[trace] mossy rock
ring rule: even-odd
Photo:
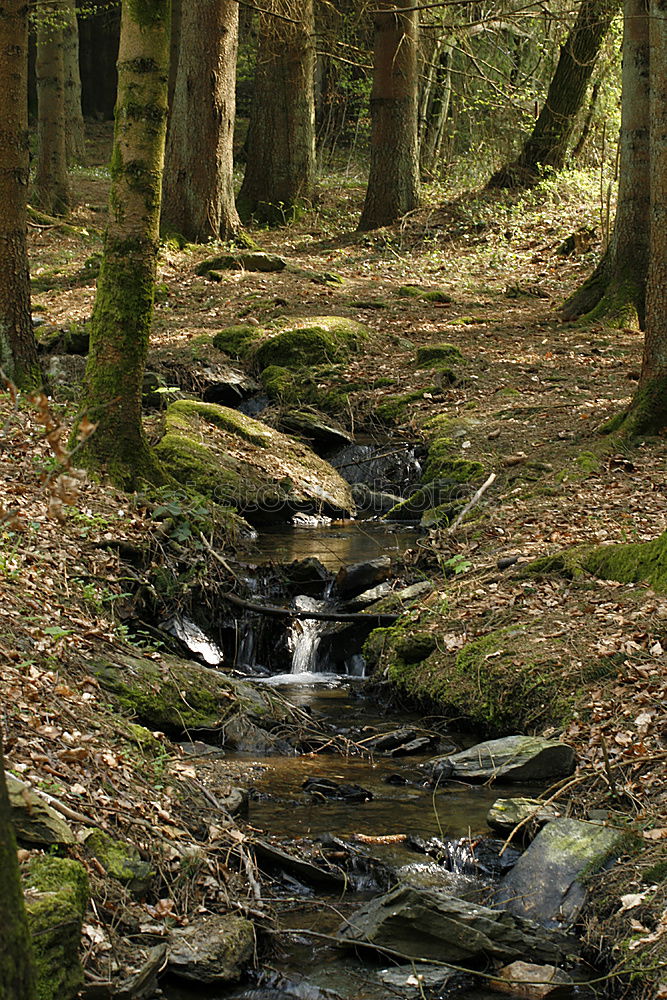
[[[396,504],[383,518],[392,521],[411,521],[420,520],[427,511],[438,510],[443,520],[447,510],[458,513],[463,505],[469,492],[468,488],[453,479],[440,478],[424,486],[414,489],[407,498]]]
[[[126,885],[131,892],[140,898],[147,893],[156,874],[149,863],[142,860],[136,847],[113,838],[101,830],[95,828],[85,839],[86,849],[102,866],[109,876]]]
[[[429,368],[438,367],[456,362],[462,362],[464,358],[460,350],[454,345],[447,343],[418,347],[416,357],[416,366],[419,368]]]
[[[262,339],[253,352],[254,361],[260,370],[272,366],[287,368],[301,368],[317,365],[338,363],[348,360],[352,353],[357,352],[368,335],[366,327],[356,321],[340,316],[316,316],[290,319],[287,325]]]
[[[377,419],[388,424],[395,424],[399,422],[405,417],[407,409],[411,403],[423,400],[426,392],[434,394],[439,391],[437,386],[429,386],[428,388],[412,391],[407,393],[387,395],[375,409],[374,414]]]
[[[556,575],[571,579],[583,577],[587,574],[601,578],[631,584],[645,582],[658,592],[667,592],[667,532],[648,542],[617,544],[592,547],[588,546],[576,547],[536,560],[524,568],[523,572],[528,575]]]
[[[313,368],[291,369],[278,366],[271,366],[261,371],[260,380],[267,395],[274,402],[299,406],[312,406],[325,414],[336,416],[349,413],[349,393],[362,388],[359,384],[346,380],[343,366],[321,366]]]
[[[236,359],[244,359],[248,357],[254,344],[259,338],[259,331],[257,327],[249,325],[236,325],[220,331],[212,337],[212,342],[215,347]]]
[[[240,251],[235,253],[218,255],[203,261],[195,267],[195,273],[200,276],[211,277],[216,280],[215,272],[227,270],[244,270],[269,273],[283,270],[286,266],[286,261],[279,256],[262,252],[250,251]]]
[[[297,510],[337,517],[347,517],[356,510],[350,488],[337,471],[305,445],[258,421],[225,407],[191,401],[178,401],[167,409],[165,435],[156,447],[156,453],[164,466],[176,480],[221,505],[233,506],[253,523],[276,523],[287,521]]]
[[[36,1000],[68,1000],[76,996],[83,982],[83,972],[79,956],[82,924],[89,897],[89,886],[86,872],[81,864],[72,860],[37,855],[30,860],[24,878],[24,888],[28,925],[32,941],[37,981]]]
[[[397,294],[401,297],[407,297],[416,298],[421,300],[447,304],[453,302],[452,297],[445,291],[438,289],[425,289],[419,285],[408,284],[400,286],[397,290]]]
[[[457,457],[461,450],[450,437],[435,437],[429,445],[427,459],[422,477],[422,483],[429,483],[437,479],[445,479],[452,480],[458,483],[475,483],[482,480],[485,475],[484,467],[480,462]]]
[[[417,625],[406,619],[389,628],[375,630],[364,645],[364,654],[369,664],[403,694],[422,704],[428,704],[447,718],[456,719],[458,725],[492,736],[531,732],[549,725],[563,725],[572,717],[574,693],[581,681],[562,668],[568,657],[567,640],[553,640],[551,649],[533,640],[526,628],[506,627],[469,642],[456,654],[448,652],[438,644],[438,634],[447,629],[440,616],[425,614]],[[426,630],[431,634],[431,649],[420,640]],[[420,638],[416,645],[410,645],[409,638],[412,634]],[[420,661],[415,658],[415,651],[426,653]]]
[[[117,708],[135,717],[152,730],[158,730],[170,737],[179,737],[186,733],[207,731],[210,739],[215,733],[217,742],[234,745],[233,736],[239,729],[238,723],[250,715],[254,721],[265,719],[269,722],[282,718],[284,710],[268,691],[259,691],[249,685],[232,679],[220,672],[174,656],[164,655],[159,661],[125,655],[115,655],[112,659],[98,660],[91,663],[91,670],[103,689],[111,695]]]

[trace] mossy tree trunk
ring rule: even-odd
[[[162,214],[163,226],[167,231],[174,231],[195,242],[211,239],[230,239],[240,230],[241,224],[235,205],[233,179],[233,149],[239,8],[236,0],[209,0],[205,3],[189,3],[182,6],[178,69],[170,118],[165,165]]]
[[[36,68],[38,103],[38,150],[32,199],[36,206],[51,214],[57,215],[66,214],[72,204],[67,167],[65,80],[65,30],[67,14],[67,0],[50,0],[41,4],[37,14],[37,39]]]
[[[242,219],[273,225],[288,222],[313,200],[315,184],[315,129],[314,80],[315,58],[313,0],[264,0],[258,22],[259,40],[255,73],[253,101],[246,145],[247,161],[243,182],[237,200],[238,211]]]
[[[66,0],[65,5],[64,47],[63,51],[64,65],[64,91],[66,133],[65,135],[67,164],[83,164],[85,160],[85,132],[81,98],[81,81],[79,65],[79,35],[76,8],[76,0]]]
[[[42,382],[31,318],[29,272],[26,239],[26,209],[29,169],[27,82],[28,7],[25,0],[7,0],[0,7],[0,132],[2,138],[0,145],[0,365],[8,376],[21,387],[31,388]]]
[[[170,30],[170,0],[124,0],[122,7],[121,36],[118,63],[119,78],[109,208],[109,220],[91,327],[83,410],[98,426],[82,451],[82,460],[89,466],[103,468],[117,485],[130,490],[142,481],[160,482],[165,479],[144,437],[141,419],[142,384],[151,326],[159,235],[160,201],[166,128]]]
[[[371,152],[369,176],[364,205],[358,227],[362,231],[391,224],[419,206],[418,109],[418,40],[419,28],[418,13],[412,0],[393,0],[374,14],[374,45],[373,86],[371,96]]]
[[[661,431],[667,427],[667,8],[663,0],[650,0],[649,10],[650,82],[649,116],[650,126],[650,239],[646,302],[646,325],[641,373],[636,393],[622,427],[623,434],[635,435]]]
[[[11,812],[5,779],[2,737],[0,732],[0,900],[0,978],[0,997],[4,1000],[34,1000],[36,992],[32,952],[24,904],[14,831],[11,818]]]
[[[625,0],[624,16],[621,123],[619,157],[619,184],[617,209],[612,238],[606,251],[594,272],[564,303],[562,314],[566,320],[582,317],[585,322],[602,320],[612,326],[644,326],[646,285],[649,252],[650,200],[649,113],[649,28],[647,0]]]
[[[568,148],[578,116],[584,102],[588,85],[605,36],[620,8],[621,0],[582,0],[576,22],[561,49],[559,60],[548,90],[546,100],[532,132],[526,141],[518,158],[495,173],[487,183],[490,188],[518,188],[531,186],[539,180],[545,170],[559,170],[564,166]]]

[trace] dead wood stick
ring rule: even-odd
[[[492,473],[488,478],[476,492],[471,499],[460,512],[456,519],[447,530],[448,534],[453,533],[458,527],[467,513],[477,504],[487,489],[492,485],[496,478],[496,474]]]
[[[376,621],[390,624],[396,621],[399,616],[399,613],[354,613],[303,611],[271,605],[262,605],[243,599],[232,593],[227,593],[223,596],[233,604],[246,610],[273,617],[286,617],[301,620],[313,620],[327,622],[368,622]]]
[[[201,541],[206,549],[235,580],[239,581],[239,578],[225,559],[213,547],[201,531],[199,533]]]

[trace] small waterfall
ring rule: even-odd
[[[441,848],[445,851],[441,862],[448,870],[455,874],[470,876],[477,873],[478,867],[470,839],[465,837],[457,840],[450,840],[442,843]]]
[[[318,656],[322,630],[322,623],[314,620],[306,619],[293,621],[288,638],[288,647],[292,653],[291,674],[297,674],[323,672],[323,665],[319,660]],[[295,598],[294,603],[297,610],[302,611],[319,611],[326,607],[325,602],[304,595],[300,595]]]

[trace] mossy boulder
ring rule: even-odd
[[[240,750],[263,744],[263,749],[275,748],[277,741],[258,727],[265,720],[268,726],[285,717],[284,707],[267,691],[259,691],[250,685],[231,679],[223,673],[177,657],[165,655],[159,660],[116,654],[111,658],[91,663],[91,671],[119,709],[135,717],[152,730],[158,730],[173,738],[206,730],[208,739]]]
[[[524,626],[509,626],[468,642],[457,652],[451,652],[446,617],[427,609],[417,624],[408,617],[387,628],[375,630],[364,645],[364,654],[370,667],[399,691],[420,703],[431,705],[447,718],[456,719],[458,725],[493,736],[533,732],[549,724],[562,725],[572,718],[583,667],[564,669],[563,664],[572,662],[572,653],[567,644],[567,637],[553,639],[547,647]],[[434,650],[420,660],[404,655],[406,635],[432,633]]]
[[[385,516],[385,520],[410,521],[418,521],[425,516],[426,512],[438,512],[437,518],[441,524],[447,523],[455,517],[465,503],[470,490],[463,484],[453,479],[439,478],[420,487],[413,489],[407,497],[395,505]]]
[[[236,359],[244,359],[248,357],[254,344],[259,338],[259,331],[257,327],[250,325],[236,325],[220,331],[212,337],[212,342],[215,347]]]
[[[645,582],[658,592],[667,593],[667,532],[648,542],[575,547],[536,560],[526,566],[522,571],[524,575],[557,575],[571,580],[589,575],[629,584]]]
[[[340,316],[295,317],[277,331],[266,334],[253,352],[254,360],[260,370],[273,366],[288,368],[300,368],[325,364],[339,363],[347,360],[351,354],[359,350],[368,333],[366,327],[356,321]]]
[[[416,298],[421,300],[447,304],[453,301],[452,297],[446,292],[440,289],[426,289],[421,286],[412,284],[400,285],[397,291],[398,296],[406,298]]]
[[[251,965],[256,944],[253,924],[245,918],[231,914],[222,915],[206,914],[195,918],[187,927],[173,930],[170,941],[168,967],[171,973],[181,978],[200,984],[219,984],[237,981],[245,969]]]
[[[261,422],[224,407],[191,401],[180,401],[167,408],[165,435],[156,447],[156,453],[167,471],[178,481],[218,504],[236,507],[250,522],[264,524],[288,521],[295,512],[302,511],[337,517],[347,517],[356,510],[349,486],[333,468],[304,444],[289,437]]]
[[[423,400],[426,394],[433,394],[439,391],[437,386],[430,386],[424,389],[414,390],[407,393],[386,395],[376,408],[375,413],[376,418],[386,424],[397,424],[405,417],[407,409],[411,403]]]
[[[86,850],[102,865],[108,875],[127,886],[132,893],[140,897],[146,894],[156,873],[148,862],[142,860],[137,848],[132,845],[113,838],[100,829],[94,829],[85,839]]]
[[[243,270],[267,273],[281,271],[286,267],[286,261],[277,255],[256,251],[239,251],[231,254],[221,254],[203,261],[194,269],[197,275],[219,280],[215,272],[227,270]]]
[[[453,440],[447,437],[436,437],[429,444],[427,459],[422,477],[422,483],[429,483],[438,479],[448,479],[460,483],[476,483],[481,481],[485,475],[484,467],[480,462],[458,457],[460,452]]]
[[[83,866],[76,861],[52,857],[38,856],[30,860],[24,878],[24,891],[29,930],[32,939],[37,981],[37,1000],[68,1000],[76,996],[83,982],[83,972],[79,956],[82,924],[89,897],[88,877]]]
[[[456,362],[462,362],[464,358],[460,350],[454,345],[447,343],[418,347],[416,357],[416,366],[419,368],[432,368],[450,364]]]
[[[334,416],[349,413],[349,393],[364,388],[360,383],[352,382],[346,377],[344,366],[336,365],[317,366],[312,368],[290,369],[272,364],[261,372],[260,381],[268,397],[273,401],[282,405],[312,406],[325,414]]]

